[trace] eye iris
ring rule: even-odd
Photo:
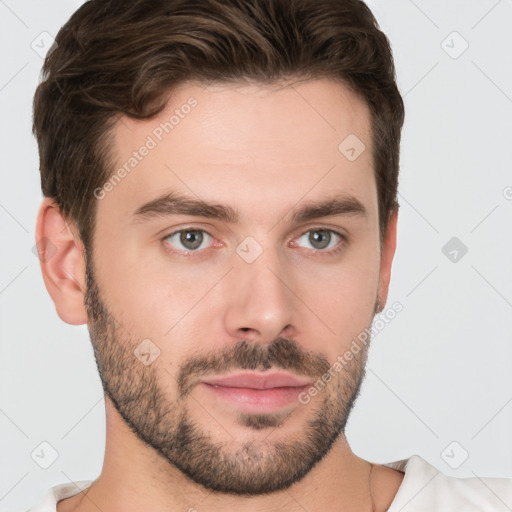
[[[312,246],[318,249],[323,249],[328,247],[331,240],[331,233],[326,230],[317,230],[311,232],[309,236],[309,240]]]
[[[196,249],[201,246],[204,237],[202,232],[198,231],[185,231],[180,234],[180,241],[183,245],[185,247],[191,250]]]

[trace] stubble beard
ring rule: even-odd
[[[279,427],[294,419],[282,414],[258,414],[240,413],[237,418],[238,426],[255,432],[266,430],[267,436],[262,439],[261,431],[253,440],[232,447],[229,442],[216,441],[191,415],[187,406],[194,378],[205,372],[217,373],[229,370],[279,368],[315,377],[315,381],[330,369],[330,364],[324,355],[305,352],[293,339],[278,338],[268,345],[249,343],[243,340],[221,352],[188,359],[180,366],[176,379],[179,391],[177,400],[171,401],[161,385],[162,379],[174,382],[171,375],[158,366],[158,360],[146,367],[133,354],[140,340],[134,340],[115,319],[102,298],[91,267],[92,263],[87,260],[85,301],[89,319],[89,332],[99,373],[104,391],[126,424],[137,437],[195,483],[215,492],[249,496],[267,494],[288,488],[309,473],[329,452],[336,441],[344,432],[349,415],[358,396],[364,379],[367,345],[339,372],[338,378],[333,380],[307,404],[299,407],[311,407],[310,416],[295,438],[288,436],[287,441],[279,440]],[[205,411],[205,424],[211,424],[213,418]]]

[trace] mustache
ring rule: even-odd
[[[329,370],[330,364],[325,354],[306,351],[292,338],[278,337],[268,344],[263,344],[241,340],[234,345],[203,356],[195,356],[191,358],[180,368],[177,379],[179,393],[182,398],[188,394],[199,377],[216,373],[223,373],[235,370],[259,370],[264,371],[274,368],[278,368],[316,379],[321,376]]]

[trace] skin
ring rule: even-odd
[[[397,212],[392,213],[381,249],[379,242],[377,191],[371,157],[370,116],[367,106],[345,86],[328,80],[313,80],[287,85],[185,83],[173,91],[165,110],[152,120],[136,121],[124,117],[112,130],[116,170],[145,142],[154,129],[193,97],[198,103],[122,180],[99,200],[92,258],[86,263],[75,225],[64,218],[52,199],[45,198],[39,211],[36,237],[50,239],[57,251],[48,261],[41,260],[43,278],[61,319],[70,324],[88,324],[106,396],[107,441],[102,473],[88,490],[58,503],[58,512],[100,510],[185,510],[214,511],[237,507],[246,511],[303,510],[372,510],[372,497],[376,511],[387,510],[401,484],[403,473],[365,461],[353,454],[342,431],[364,374],[367,350],[363,350],[307,405],[295,402],[264,418],[245,414],[197,384],[202,377],[240,371],[242,353],[250,360],[269,363],[273,372],[280,365],[292,374],[318,378],[371,322],[377,307],[385,307],[396,241]],[[132,223],[132,211],[170,190],[192,198],[227,205],[239,211],[238,222],[186,215],[167,215]],[[340,193],[353,195],[365,206],[366,216],[341,214],[293,224],[292,213],[306,203],[324,200]],[[198,251],[188,251],[172,232],[185,228],[209,232]],[[350,134],[356,134],[367,148],[355,161],[349,161],[337,147]],[[309,234],[319,229],[336,231],[348,237],[345,242],[333,235],[328,249],[313,247]],[[160,355],[146,367],[133,352],[147,338],[159,348]],[[250,264],[235,251],[249,235],[258,243],[262,253]],[[196,430],[186,451],[175,448],[176,435],[184,431],[183,415]],[[296,460],[276,457],[276,445],[292,446],[302,447]],[[205,449],[203,461],[186,459],[199,446]],[[239,494],[235,483],[252,486],[251,496]],[[228,370],[221,368],[221,353],[231,357]],[[263,478],[270,473],[276,489],[262,495],[271,483]],[[309,460],[321,448],[326,454],[320,461]],[[230,475],[219,456],[233,463]],[[207,449],[214,447],[217,455],[209,461]],[[294,467],[302,467],[304,473],[293,478]],[[320,442],[315,447],[307,443],[311,436]],[[189,366],[196,361],[211,366]],[[188,385],[183,395],[180,382]]]

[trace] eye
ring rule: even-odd
[[[322,250],[331,249],[337,245],[339,241],[344,239],[344,236],[332,230],[319,228],[310,230],[298,238],[298,245],[307,244],[306,247],[311,249]]]
[[[183,229],[170,234],[163,239],[175,248],[181,251],[198,251],[198,249],[204,249],[207,247],[200,247],[204,244],[212,241],[212,236],[203,230],[191,229]]]

